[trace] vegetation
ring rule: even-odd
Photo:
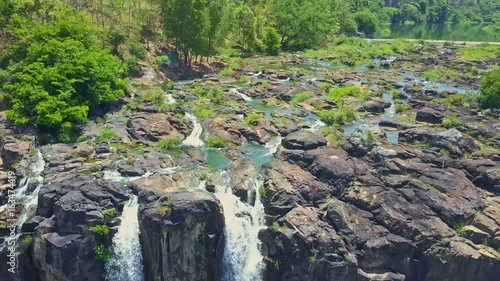
[[[102,262],[105,263],[111,256],[111,252],[106,246],[102,245],[98,245],[94,247],[94,254],[97,260]]]
[[[308,100],[313,97],[311,92],[301,92],[297,94],[296,94],[292,100],[291,103],[291,105],[295,106]]]
[[[337,109],[333,110],[322,110],[318,112],[317,113],[317,114],[321,119],[324,122],[329,125],[342,125],[350,123],[355,120],[357,115],[355,111],[346,106],[342,106]]]
[[[22,243],[22,245],[25,247],[30,247],[33,243],[33,239],[32,235],[27,235],[23,238]]]
[[[263,119],[266,117],[261,113],[251,113],[246,116],[245,115],[244,121],[246,125],[252,126],[256,126],[258,121]]]
[[[442,126],[446,128],[450,128],[457,127],[461,125],[461,123],[458,119],[458,114],[454,114],[443,117]]]
[[[395,112],[397,113],[401,113],[408,110],[412,109],[411,105],[410,105],[406,103],[399,103],[395,105]]]
[[[176,147],[181,144],[181,140],[177,137],[165,137],[161,139],[160,139],[157,144],[157,148],[165,152],[168,152]]]
[[[351,96],[353,97],[358,96],[360,95],[362,91],[359,87],[355,86],[346,86],[344,87],[334,88],[330,90],[330,91],[327,96],[327,99],[335,102],[338,104],[342,104],[343,98],[347,96]]]
[[[461,223],[457,223],[459,224],[454,225],[454,229],[457,234],[457,235],[462,236],[465,232],[465,224]]]
[[[118,135],[114,129],[110,128],[105,128],[101,129],[96,137],[95,136],[94,142],[97,143],[109,143],[118,142],[120,139]]]
[[[144,103],[150,102],[154,104],[159,107],[161,107],[165,105],[166,99],[164,91],[160,88],[152,88],[154,89],[149,89],[144,92],[139,98],[140,101]]]
[[[110,231],[108,227],[109,226],[103,225],[97,225],[89,227],[89,231],[102,236],[106,236],[109,235]]]
[[[208,147],[217,148],[223,148],[231,145],[232,143],[218,137],[209,137],[207,141],[207,145]]]
[[[490,72],[486,74],[481,83],[479,100],[481,107],[485,108],[496,109],[500,108],[500,68]]]
[[[112,208],[104,210],[103,214],[106,221],[110,221],[119,216],[120,215],[117,209],[115,208]]]

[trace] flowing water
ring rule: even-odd
[[[230,92],[235,94],[241,97],[244,101],[249,102],[253,101],[252,100],[252,98],[248,96],[247,95],[240,92],[237,89],[233,88],[229,90],[231,91]]]
[[[191,121],[193,125],[193,129],[191,133],[183,142],[184,145],[188,146],[192,146],[196,147],[203,146],[204,144],[203,140],[201,138],[203,131],[202,125],[198,122],[195,116],[191,113],[186,113],[185,115],[187,119]]]
[[[38,194],[43,184],[44,179],[42,175],[45,166],[45,162],[43,158],[42,154],[38,149],[35,161],[30,168],[28,176],[21,181],[21,187],[16,195],[20,198],[15,202],[19,205],[20,204],[24,205],[23,209],[16,223],[18,228],[18,235],[20,235],[22,226],[33,213],[36,209],[38,201]],[[30,190],[32,186],[36,186],[34,190]]]
[[[139,237],[138,210],[138,203],[137,196],[133,195],[124,207],[121,219],[121,223],[117,233],[113,238],[112,253],[111,257],[106,265],[106,279],[114,281],[143,281],[143,268],[141,248]]]
[[[169,105],[171,104],[175,104],[176,102],[176,100],[175,100],[170,92],[165,92],[165,104]]]
[[[261,202],[259,191],[263,182],[255,178],[249,178],[246,182],[249,188],[255,196],[253,205],[245,202],[241,202],[232,192],[232,186],[230,174],[227,170],[220,173],[215,195],[223,206],[226,225],[225,230],[226,240],[225,251],[223,259],[223,281],[257,281],[262,280],[262,271],[264,267],[263,258],[260,251],[261,242],[258,238],[258,233],[264,226],[264,208]]]

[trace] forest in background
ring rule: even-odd
[[[124,95],[126,88],[125,78],[139,74],[141,70],[140,62],[148,58],[148,50],[167,45],[178,52],[182,63],[188,66],[193,62],[216,55],[241,56],[256,53],[276,55],[282,50],[300,50],[321,47],[332,39],[344,34],[360,36],[373,33],[385,23],[400,23],[491,22],[491,32],[498,32],[500,24],[500,3],[496,0],[422,0],[418,1],[376,0],[253,0],[242,1],[221,0],[8,0],[0,2],[0,102],[10,120],[18,124],[36,124],[39,129],[56,133],[62,141],[70,140],[75,125],[84,124],[91,109],[117,100]],[[167,56],[158,56],[154,58],[157,68],[172,63]]]

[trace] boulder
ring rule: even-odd
[[[476,150],[480,147],[470,136],[462,134],[461,132],[454,128],[446,130],[413,128],[399,133],[399,141],[411,143],[417,142],[426,143],[433,147],[447,150],[452,155],[456,155],[461,156],[465,153],[469,153]]]
[[[327,141],[323,136],[319,135],[307,130],[301,130],[292,133],[288,135],[283,139],[281,143],[284,148],[289,149],[310,150],[318,148],[322,146],[327,146]]]
[[[13,165],[17,163],[27,155],[30,149],[30,143],[25,141],[18,140],[11,136],[7,136],[2,138],[0,144],[1,148],[0,151],[0,155],[3,161],[4,168],[10,169]]]
[[[174,114],[155,113],[151,113],[140,112],[130,117],[127,123],[127,130],[132,137],[138,140],[155,142],[166,137],[174,137],[183,140],[189,135],[192,129],[191,123],[183,119],[178,119]]]
[[[217,117],[207,121],[209,130],[212,137],[216,137],[233,143],[237,145],[241,145],[245,139],[238,128],[239,128],[238,121],[236,118],[231,118]]]
[[[416,121],[434,124],[438,124],[442,123],[442,120],[444,117],[443,113],[434,109],[426,107],[417,111],[416,120]]]
[[[253,205],[256,195],[254,190],[252,187],[253,182],[256,178],[258,173],[256,168],[252,161],[247,159],[239,159],[232,162],[231,165],[231,178],[233,193],[238,197],[244,202],[247,202],[251,205]]]
[[[380,99],[374,99],[366,102],[362,107],[365,110],[369,112],[376,113],[382,113],[386,110],[385,109],[390,107],[391,106],[391,102]]]

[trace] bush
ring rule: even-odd
[[[335,88],[331,89],[328,95],[327,94],[327,99],[328,99],[337,103],[340,104],[345,96],[357,96],[361,94],[361,90],[359,87],[355,86],[344,86],[346,87]]]
[[[104,210],[103,214],[106,221],[110,221],[115,218],[119,216],[120,215],[116,208],[112,208]]]
[[[167,152],[171,150],[177,146],[181,144],[181,140],[179,138],[175,137],[167,137],[160,139],[158,143],[157,144],[158,149],[163,150],[161,151]]]
[[[263,114],[259,113],[250,113],[245,117],[244,121],[246,125],[253,126],[257,125],[257,121],[264,119],[265,117]]]
[[[129,76],[136,77],[140,76],[142,71],[142,68],[140,64],[138,59],[136,57],[132,57],[126,61],[127,73],[128,71]]]
[[[97,260],[102,262],[105,263],[111,256],[111,252],[106,246],[102,245],[96,245],[98,246],[94,247],[94,254]]]
[[[421,72],[421,77],[428,81],[436,81],[440,80],[443,76],[443,72],[439,70],[434,69],[432,70],[428,70],[422,73]]]
[[[395,107],[395,112],[397,113],[401,113],[407,110],[410,110],[412,108],[411,105],[405,103],[403,104],[396,104]]]
[[[108,143],[117,142],[120,140],[118,135],[114,129],[110,128],[104,128],[100,130],[98,135],[95,137],[94,142],[98,144],[99,143]]]
[[[97,225],[89,228],[89,231],[102,236],[106,236],[109,235],[110,232],[108,226],[104,225]]]
[[[158,69],[162,68],[163,67],[168,67],[171,63],[170,58],[168,56],[164,55],[162,56],[160,56],[156,57],[156,64]]]
[[[217,148],[223,148],[231,145],[231,142],[227,141],[217,137],[209,137],[207,141],[207,145],[208,147]]]
[[[292,100],[291,103],[291,105],[295,106],[300,103],[304,102],[308,100],[312,97],[312,93],[310,92],[301,92],[297,94],[296,94]]]
[[[486,74],[482,81],[481,80],[479,101],[482,108],[496,109],[500,108],[500,69],[497,69]]]
[[[363,32],[368,35],[374,34],[378,28],[379,22],[376,16],[372,13],[368,11],[359,11],[361,12],[356,12],[353,16],[353,17],[356,22],[358,27],[358,31]]]
[[[394,89],[393,91],[392,89],[392,98],[395,100],[400,98],[400,94],[398,90]]]
[[[457,119],[458,115],[457,114],[453,114],[443,118],[442,125],[444,127],[450,129],[448,128],[452,128],[457,127],[461,125],[461,122]]]
[[[193,108],[193,113],[197,118],[199,120],[204,120],[217,116],[217,114],[212,108],[204,106],[197,106]]]
[[[265,52],[269,55],[270,55],[274,56],[279,54],[281,47],[281,40],[280,36],[278,32],[275,28],[271,27],[265,27],[263,31],[263,41],[265,48]]]
[[[144,47],[143,45],[138,42],[134,41],[131,41],[129,45],[129,51],[132,56],[137,57],[137,58],[142,60],[146,58],[147,56],[147,51]]]
[[[160,88],[152,88],[154,89],[149,89],[144,92],[140,97],[139,100],[144,103],[145,102],[151,102],[155,104],[156,106],[160,107],[166,104],[166,99],[164,91]]]
[[[30,247],[32,245],[33,241],[33,237],[30,235],[28,235],[23,238],[23,242],[22,243],[24,247]]]
[[[356,112],[349,108],[345,106],[341,106],[341,107],[335,110],[322,110],[318,112],[317,113],[317,114],[321,119],[324,122],[329,125],[342,125],[350,123],[355,120],[357,115]]]
[[[232,76],[234,75],[234,70],[232,68],[228,67],[223,69],[218,73],[218,77],[221,78]]]

